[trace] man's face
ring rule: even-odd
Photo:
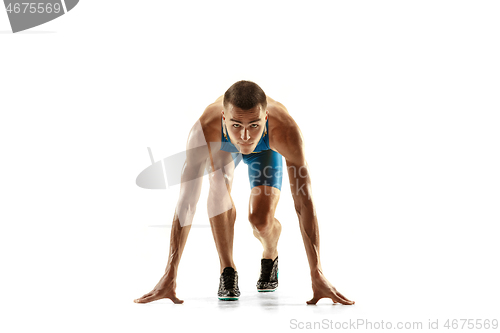
[[[221,112],[226,125],[227,131],[231,141],[242,154],[249,154],[253,152],[259,141],[265,129],[265,126],[268,115],[267,109],[263,110],[261,104],[249,110],[243,110],[233,106],[232,104],[228,104],[228,107]]]

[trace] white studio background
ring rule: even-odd
[[[246,329],[289,329],[292,317],[304,321],[354,318],[389,321],[468,318],[493,320],[498,314],[498,241],[500,170],[499,144],[500,4],[494,1],[319,1],[307,2],[151,1],[84,1],[63,17],[25,32],[11,34],[6,13],[0,15],[0,124],[1,160],[0,187],[2,324],[9,332],[48,329],[55,331],[157,331],[242,325]],[[186,302],[179,307],[166,300],[142,306],[131,301],[151,290],[162,275],[167,259],[170,228],[179,186],[163,190],[144,190],[135,185],[136,176],[150,164],[148,146],[156,160],[183,151],[189,130],[206,106],[241,78],[257,82],[269,96],[285,104],[304,134],[320,225],[322,263],[327,278],[356,305],[351,307],[333,306],[329,300],[321,300],[316,307],[304,305],[312,296],[305,253],[286,178],[277,214],[284,228],[280,241],[280,310],[264,302],[261,308],[245,308],[245,295],[253,295],[262,250],[246,219],[249,190],[245,164],[238,167],[233,193],[237,211],[234,252],[243,294],[237,306],[198,301],[216,299],[219,274],[218,260],[206,213],[206,182],[179,270],[177,295]]]

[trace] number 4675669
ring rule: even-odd
[[[483,319],[455,319],[451,320],[449,319],[445,321],[444,327],[448,329],[491,329],[498,329],[498,320],[496,319],[491,320],[487,319],[481,320]]]
[[[38,13],[59,13],[61,10],[61,5],[58,3],[53,4],[51,3],[9,3],[6,9],[8,13],[29,13],[33,14]]]

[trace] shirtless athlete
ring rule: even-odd
[[[200,194],[203,174],[205,167],[209,173],[209,186],[208,211],[212,231],[220,261],[220,282],[218,296],[220,300],[237,300],[240,295],[236,266],[232,257],[234,228],[236,211],[230,195],[235,166],[242,159],[248,166],[251,190],[248,218],[252,226],[254,235],[263,245],[260,277],[257,283],[257,291],[275,291],[278,285],[278,256],[277,245],[281,230],[281,225],[274,215],[280,195],[283,170],[282,155],[285,159],[295,208],[300,224],[300,228],[310,268],[313,296],[306,304],[316,304],[320,298],[330,298],[333,302],[348,305],[355,304],[335,289],[322,273],[319,252],[319,233],[308,168],[304,153],[303,137],[298,126],[283,105],[267,96],[257,84],[249,81],[238,81],[212,104],[208,106],[189,134],[187,145],[186,161],[182,170],[180,195],[175,212],[171,232],[169,256],[165,273],[153,290],[133,302],[146,303],[167,297],[177,304],[184,303],[175,296],[177,270],[190,228]]]

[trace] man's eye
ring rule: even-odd
[[[233,127],[237,128],[241,125],[238,124],[233,124]]]
[[[252,128],[256,128],[260,125],[257,124],[252,124]]]

